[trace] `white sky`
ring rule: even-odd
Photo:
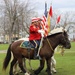
[[[30,0],[34,3],[32,4],[36,7],[36,11],[40,14],[43,14],[44,12],[45,5],[45,1],[47,2],[47,9],[49,9],[52,2],[53,11],[55,9],[60,9],[62,11],[68,10],[75,11],[75,0],[35,0]]]
[[[33,7],[37,8],[35,10],[40,14],[38,15],[43,15],[45,8],[45,2],[47,2],[47,9],[49,9],[52,2],[52,4],[53,10],[58,9],[60,9],[62,12],[68,10],[75,11],[75,0],[30,0],[32,3]],[[0,0],[0,5],[2,2],[2,0]],[[27,0],[20,0],[23,1],[29,1]]]

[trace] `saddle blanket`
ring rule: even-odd
[[[28,41],[23,41],[20,46],[20,47],[28,49],[34,49],[35,48],[33,44]]]

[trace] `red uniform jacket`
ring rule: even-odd
[[[38,33],[38,30],[42,29],[38,26],[32,25],[30,25],[30,31],[29,29],[30,33],[29,40],[37,40],[41,39],[41,35],[42,34]]]

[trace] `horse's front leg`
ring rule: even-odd
[[[55,66],[56,68],[56,61],[54,57],[54,54],[51,59],[51,70],[54,74],[55,73],[57,72]]]
[[[33,72],[35,73],[33,74],[38,75],[44,67],[45,61],[45,59],[41,59],[43,60],[40,60],[40,65],[38,69]]]
[[[48,75],[52,75],[51,70],[51,58],[47,58],[46,60],[47,64],[47,71]]]

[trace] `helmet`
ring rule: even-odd
[[[35,17],[33,18],[32,18],[31,22],[39,21],[37,20],[39,19]]]

